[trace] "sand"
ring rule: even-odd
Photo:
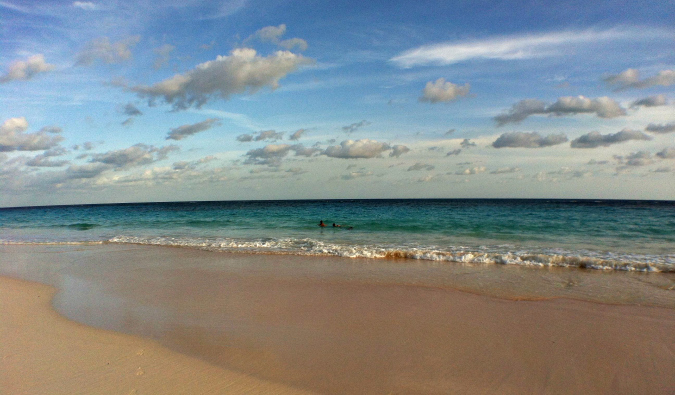
[[[0,277],[0,393],[5,394],[194,394],[219,393],[294,394],[303,392],[216,367],[197,359],[173,352],[150,340],[85,326],[68,320],[58,315],[49,305],[56,289],[45,285]]]
[[[0,248],[0,273],[51,284],[60,289],[53,306],[64,316],[83,323],[139,336],[135,337],[73,323],[51,311],[47,301],[54,289],[12,280],[0,281],[1,352],[0,387],[13,393],[180,393],[286,393],[292,388],[330,394],[441,394],[454,393],[483,394],[670,393],[675,385],[675,308],[636,305],[635,300],[653,300],[675,307],[670,277],[606,275],[579,271],[514,271],[509,268],[467,268],[457,271],[406,262],[381,262],[216,253],[174,248],[106,245],[82,247],[7,246]],[[631,304],[610,304],[533,294],[528,285],[523,296],[510,287],[511,298],[480,295],[481,286],[493,288],[495,279],[484,274],[496,269],[496,279],[514,279],[514,284],[565,284],[564,293],[573,281],[580,288],[598,288],[604,281],[608,296],[636,282],[646,289],[632,289]],[[470,293],[456,290],[456,276],[475,283]]]

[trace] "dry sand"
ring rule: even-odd
[[[675,385],[675,309],[632,305],[613,305],[561,298],[517,301],[458,291],[435,279],[441,276],[479,276],[479,285],[489,267],[446,272],[404,262],[378,263],[333,259],[225,254],[170,248],[107,245],[87,247],[0,247],[0,273],[54,284],[60,291],[54,302],[59,312],[85,323],[154,339],[159,343],[69,322],[47,308],[54,289],[10,280],[0,281],[0,356],[0,388],[7,393],[154,393],[284,393],[291,390],[273,383],[329,394],[488,393],[511,394],[671,394]],[[574,272],[580,288],[592,277],[592,289],[605,281],[618,283],[617,290],[625,289],[626,279],[638,282],[673,306],[673,290],[663,286],[663,277],[607,276]],[[497,279],[511,276],[524,282],[554,279],[535,271],[499,272]],[[434,281],[421,275],[434,272]]]
[[[0,393],[5,394],[220,394],[228,393],[285,394],[304,393],[285,386],[263,381],[217,367],[196,359],[169,350],[150,340],[89,327],[67,320],[52,310],[49,302],[56,291],[53,287],[4,277],[0,277]]]

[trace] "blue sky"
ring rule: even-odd
[[[0,0],[0,206],[179,200],[430,197],[451,198],[590,198],[675,199],[675,4],[669,1],[555,1],[332,2],[324,1],[24,1]]]

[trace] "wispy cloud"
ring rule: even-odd
[[[463,41],[443,43],[422,46],[404,52],[390,60],[399,66],[405,68],[427,65],[448,65],[470,60],[481,59],[514,60],[547,57],[560,55],[565,53],[564,48],[576,45],[607,41],[630,40],[652,36],[655,37],[669,35],[661,31],[645,29],[629,28],[623,29],[573,31],[552,32],[550,33],[493,37],[480,40]]]

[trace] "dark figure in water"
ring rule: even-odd
[[[338,225],[335,223],[334,222],[332,226],[335,227],[341,227],[341,225]]]
[[[322,220],[320,220],[319,225],[320,227],[324,227],[326,226]]]

